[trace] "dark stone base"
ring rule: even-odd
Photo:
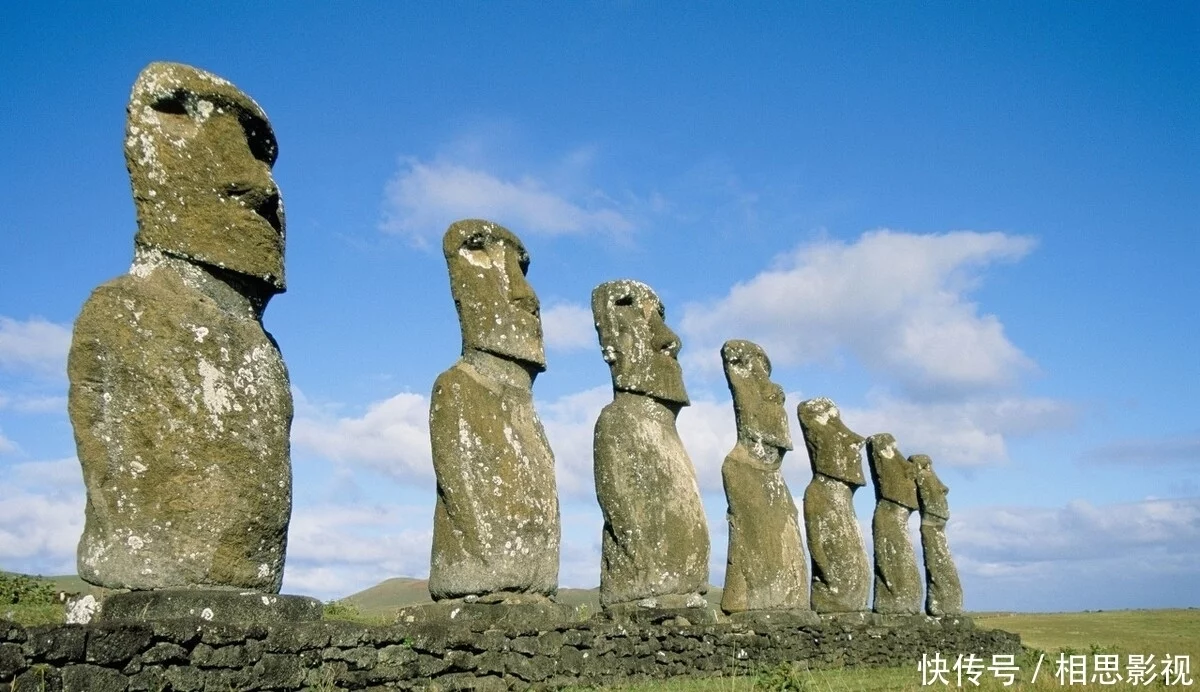
[[[266,626],[207,623],[195,620],[99,623],[25,628],[0,619],[0,690],[119,692],[127,690],[176,690],[187,691],[272,690],[279,692],[314,690],[506,690],[593,689],[603,686],[639,684],[648,690],[650,681],[687,677],[753,675],[782,663],[802,661],[813,668],[877,666],[907,668],[916,681],[922,655],[936,652],[953,661],[956,654],[972,653],[986,660],[993,654],[1019,654],[1022,650],[1018,636],[995,630],[948,627],[875,627],[833,624],[810,627],[726,623],[677,627],[642,626],[593,619],[542,630],[491,628],[470,624],[446,624],[368,626],[345,622],[300,622]],[[730,689],[728,683],[708,687]]]
[[[257,624],[263,625],[291,622],[317,621],[322,617],[323,607],[320,601],[311,597],[225,590],[194,589],[170,589],[149,591],[134,591],[112,594],[103,603],[97,618],[100,622],[123,621],[151,621],[169,619],[197,619],[216,623]]]
[[[569,623],[580,621],[583,616],[576,608],[547,599],[515,602],[484,602],[477,600],[456,599],[400,608],[397,612],[396,624],[456,624],[464,626],[521,630],[541,630],[564,626]]]
[[[971,629],[975,626],[974,622],[970,617],[960,614],[954,615],[945,615],[931,618],[944,627],[954,627]]]
[[[937,620],[924,614],[894,613],[877,613],[873,615],[881,625],[889,627],[904,627],[935,626],[938,624]]]
[[[640,602],[608,605],[599,617],[616,622],[628,622],[643,625],[687,626],[705,624],[715,624],[719,619],[717,611],[709,605],[671,607],[644,605]]]
[[[881,622],[879,614],[868,611],[863,611],[859,612],[819,613],[819,617],[823,622],[850,625],[866,625],[879,626]]]
[[[752,610],[732,613],[728,615],[728,619],[733,622],[755,625],[773,625],[808,626],[821,624],[821,617],[811,610]]]

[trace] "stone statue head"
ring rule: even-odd
[[[269,293],[284,291],[284,213],[279,191],[271,172],[278,151],[275,136],[263,110],[248,96],[226,80],[207,72],[179,63],[155,62],[146,67],[136,79],[127,108],[125,155],[136,206],[138,227],[135,244],[260,280]]]
[[[604,359],[609,365],[615,390],[641,393],[669,403],[685,406],[689,404],[678,356],[681,346],[680,338],[665,324],[665,311],[662,303],[652,289],[644,283],[631,280],[618,280],[600,284],[592,292],[592,311]]]
[[[877,499],[885,499],[913,510],[918,509],[915,465],[900,453],[894,436],[888,433],[879,433],[867,438],[867,456]]]
[[[863,472],[861,454],[864,438],[849,429],[840,418],[840,412],[832,400],[822,397],[801,402],[798,407],[798,416],[813,471],[858,487],[864,486],[866,482]]]
[[[763,349],[753,342],[742,340],[728,340],[722,347],[721,352],[726,378],[732,395],[739,438],[750,440],[784,450],[792,450],[792,444],[785,406],[785,394],[782,387],[770,380],[771,363]]]
[[[452,294],[460,320],[464,351],[475,349],[519,361],[537,372],[546,370],[539,301],[526,279],[529,256],[521,241],[509,230],[488,221],[472,219],[454,222],[443,237],[443,250],[449,270]]]
[[[949,520],[949,513],[947,497],[949,490],[934,472],[931,459],[928,455],[919,454],[908,457],[914,468],[920,512],[945,520]]]

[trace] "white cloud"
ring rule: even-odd
[[[696,469],[698,482],[702,493],[723,494],[723,484],[721,476],[721,467],[725,458],[735,445],[737,434],[732,404],[729,400],[721,401],[700,400],[681,410],[677,420],[677,427],[681,438]]]
[[[904,454],[928,454],[941,466],[974,466],[999,463],[1008,461],[1006,436],[1023,436],[1045,431],[1060,430],[1072,424],[1075,412],[1069,405],[1052,399],[1031,397],[977,397],[955,402],[919,403],[872,393],[868,397],[869,406],[860,408],[841,406],[844,422],[854,431],[864,436],[882,432],[892,432]]]
[[[62,459],[50,461],[24,462],[12,465],[10,472],[13,479],[18,483],[26,487],[57,489],[68,492],[83,492],[83,480],[81,464],[75,456]]]
[[[313,404],[302,394],[297,395],[297,414],[292,427],[292,441],[298,448],[335,461],[361,464],[398,479],[425,478],[433,477],[428,426],[429,403],[427,397],[411,393],[401,393],[387,399],[370,404],[363,415],[356,417],[336,416]]]
[[[613,400],[611,387],[605,385],[563,396],[549,402],[537,402],[537,409],[555,457],[558,489],[560,495],[575,497],[594,497],[593,452],[593,436],[595,423],[602,408]]]
[[[65,375],[67,355],[71,340],[71,325],[58,324],[35,317],[23,322],[6,317],[0,316],[0,368],[21,372],[32,370],[40,373]]]
[[[803,364],[832,360],[846,350],[868,367],[897,379],[909,392],[973,392],[1011,383],[1017,374],[1032,367],[1031,361],[1005,337],[1002,325],[994,315],[981,315],[965,295],[979,283],[978,271],[991,263],[1021,259],[1035,246],[1029,237],[962,231],[928,236],[879,229],[865,234],[855,244],[826,240],[806,244],[779,259],[775,267],[733,287],[725,297],[710,303],[686,305],[680,329],[694,346],[688,362],[712,372],[720,366],[715,354],[721,342],[733,334],[759,342],[777,364]]]
[[[551,350],[566,351],[583,350],[591,348],[599,348],[593,318],[590,308],[572,303],[558,303],[541,312],[541,317],[546,347]]]
[[[1029,564],[1106,558],[1118,553],[1131,558],[1159,548],[1200,554],[1200,498],[1186,499],[1156,499],[1102,506],[1096,506],[1085,500],[1074,500],[1059,508],[1017,507],[974,508],[956,513],[949,526],[955,548],[982,564]]]
[[[11,453],[19,450],[15,443],[4,435],[2,431],[0,431],[0,454]]]
[[[1157,465],[1175,463],[1185,463],[1200,464],[1200,435],[1179,435],[1175,436],[1114,441],[1091,450],[1084,455],[1084,460],[1096,463],[1143,465]]]
[[[285,570],[285,589],[290,592],[317,596],[325,600],[347,596],[389,578],[398,576],[423,577],[428,574],[432,535],[431,526],[433,497],[427,506],[351,506],[332,504],[295,507],[289,529],[288,552]]]
[[[1200,498],[1163,500],[1159,499],[1098,506],[1084,500],[1075,500],[1060,508],[1024,507],[978,507],[955,512],[948,526],[948,538],[963,579],[968,608],[1045,610],[1148,607],[1181,607],[1196,604],[1193,585],[1200,576]]]
[[[0,563],[10,570],[39,574],[74,574],[76,546],[83,529],[85,497],[79,462],[74,457],[60,460],[14,464],[5,469],[0,468],[6,479],[0,486]]]
[[[0,391],[0,410],[7,409],[23,413],[65,413],[67,409],[67,398],[63,396],[40,394],[35,395],[17,394],[11,397]]]
[[[396,175],[385,186],[383,230],[409,236],[415,242],[422,245],[441,235],[451,222],[465,218],[486,218],[509,227],[519,234],[530,233],[549,235],[579,234],[592,232],[623,233],[632,230],[634,224],[603,194],[588,195],[588,199],[572,201],[539,178],[529,175],[513,178],[504,178],[484,170],[440,159],[426,163],[414,158],[404,158]]]

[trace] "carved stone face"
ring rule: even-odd
[[[822,397],[801,402],[798,407],[798,416],[813,471],[858,487],[866,485],[862,467],[861,452],[865,439],[848,428],[840,417],[840,411],[830,399]]]
[[[501,226],[483,220],[463,220],[451,225],[444,237],[443,249],[449,270],[452,294],[459,314],[464,350],[475,349],[514,359],[532,366],[539,372],[546,369],[539,301],[525,278],[530,259],[523,245],[515,235]]]
[[[679,337],[665,325],[665,309],[650,286],[630,279],[602,283],[592,292],[592,310],[604,359],[609,364],[615,390],[645,394],[661,400],[687,406],[689,402],[683,380],[681,367],[677,359],[681,345]]]
[[[916,467],[910,460],[900,453],[894,436],[888,433],[878,433],[867,438],[867,458],[876,492],[877,499],[885,499],[913,510],[918,509],[916,478]]]
[[[792,444],[785,406],[785,394],[782,387],[770,380],[771,364],[763,349],[753,342],[741,340],[729,340],[723,345],[721,352],[725,373],[733,398],[738,432],[740,436],[785,450],[792,450]]]
[[[919,503],[921,512],[945,520],[949,520],[949,513],[947,497],[949,490],[933,470],[931,458],[927,455],[919,454],[909,457],[909,461],[914,465]]]
[[[284,213],[279,191],[270,173],[277,156],[276,139],[263,111],[251,98],[226,81],[207,72],[181,64],[157,62],[144,69],[135,83],[127,109],[125,151],[138,217],[136,244],[259,279],[273,292],[284,291]]]

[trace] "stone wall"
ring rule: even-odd
[[[66,692],[289,690],[423,689],[428,690],[551,689],[567,685],[619,683],[679,676],[708,676],[753,673],[786,661],[806,663],[811,667],[866,666],[912,666],[915,682],[921,653],[1019,653],[1019,637],[1007,632],[956,627],[878,627],[829,623],[812,627],[726,623],[676,627],[623,625],[601,620],[565,624],[553,629],[486,629],[486,625],[413,625],[371,626],[329,621],[289,626],[235,626],[178,620],[153,623],[116,623],[24,627],[0,620],[0,685],[15,691]]]

